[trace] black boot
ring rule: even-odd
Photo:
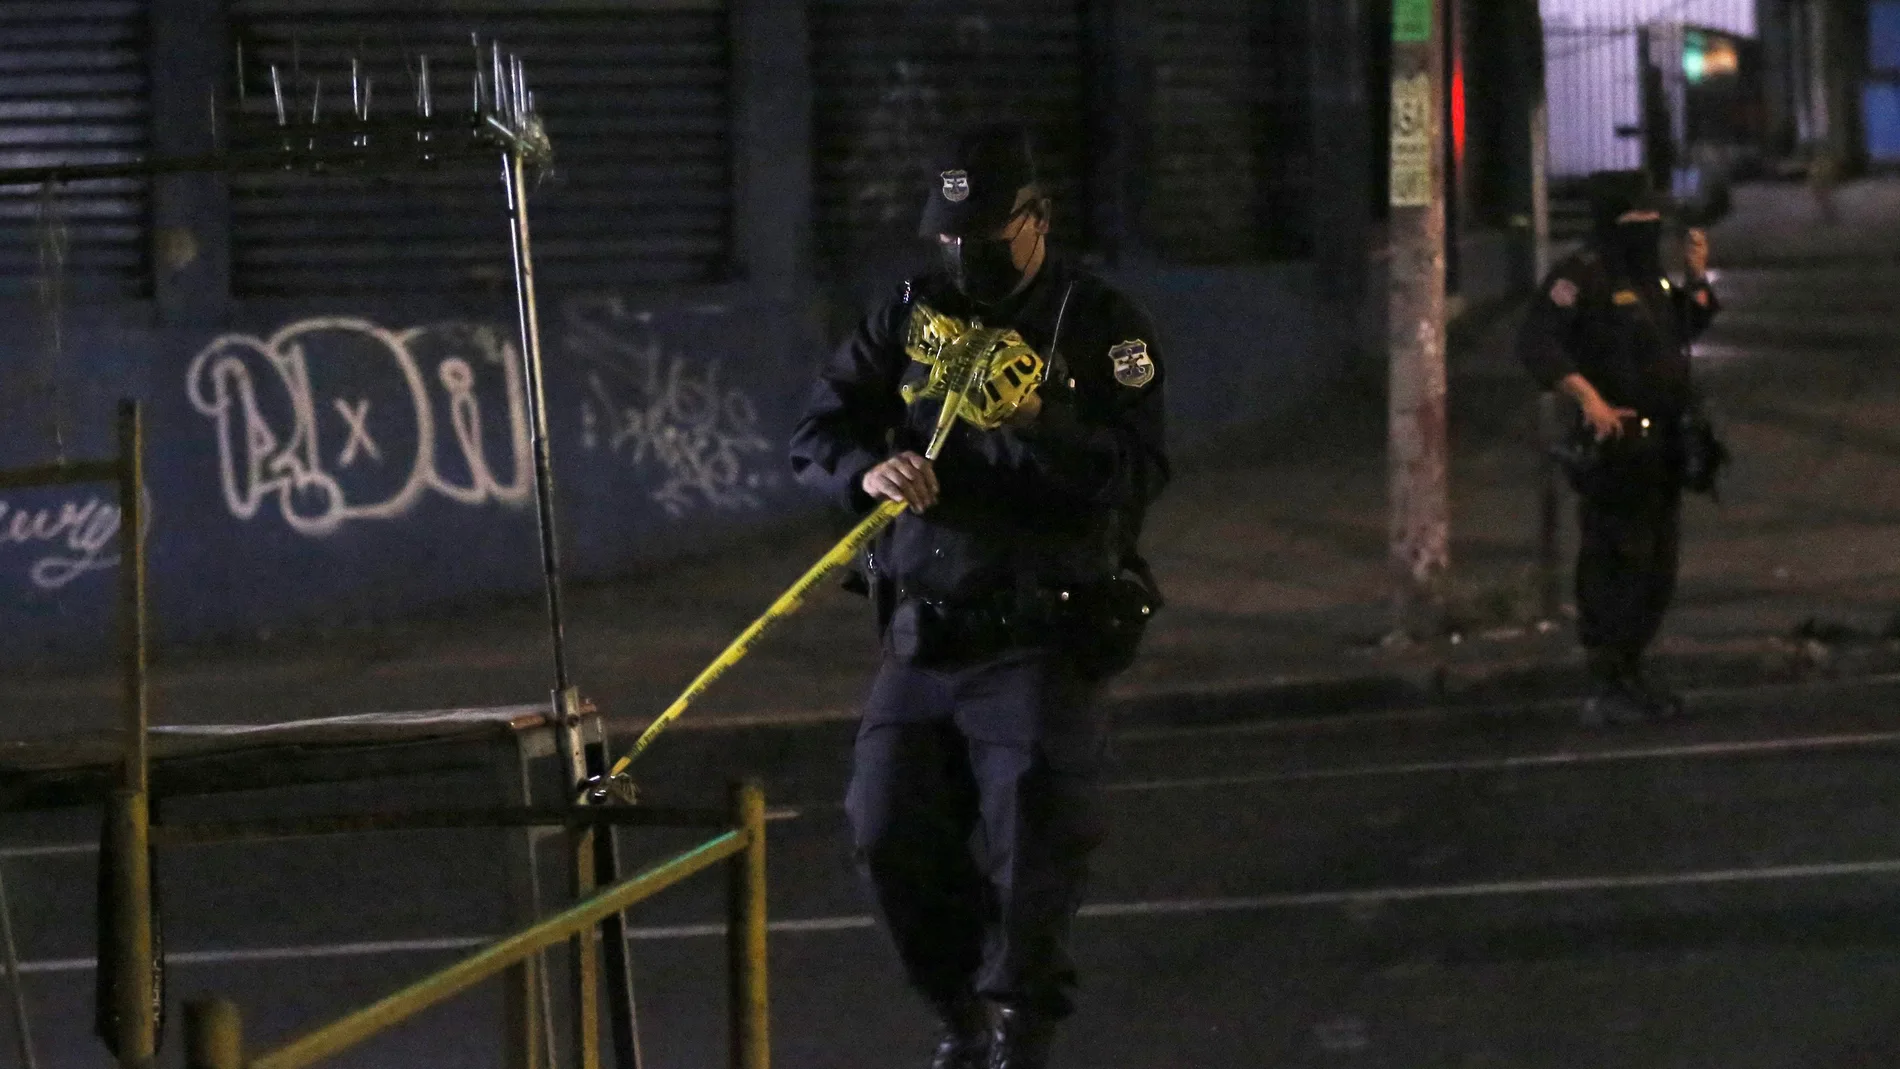
[[[941,1024],[940,1036],[930,1063],[930,1069],[986,1069],[990,1035],[988,1016],[983,1003],[972,995],[965,998],[937,1004],[937,1010]]]
[[[1651,716],[1648,700],[1634,683],[1633,660],[1620,651],[1593,648],[1587,654],[1593,687],[1580,712],[1580,724],[1588,728],[1641,723]]]
[[[987,1069],[1046,1069],[1055,1022],[1053,1018],[1026,1005],[999,1003],[992,1007],[992,1028]]]
[[[1648,715],[1652,720],[1665,721],[1681,718],[1686,714],[1686,705],[1681,696],[1668,688],[1665,684],[1643,669],[1639,661],[1631,661],[1630,685],[1640,697]]]

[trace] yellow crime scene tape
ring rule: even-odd
[[[911,347],[913,356],[933,366],[929,387],[905,400],[915,401],[942,395],[945,400],[925,456],[934,463],[960,416],[980,428],[998,427],[1036,390],[1047,367],[1013,330],[972,326],[926,355]],[[885,500],[825,554],[701,672],[613,766],[607,777],[619,777],[688,707],[748,653],[755,642],[777,624],[798,610],[811,590],[844,567],[904,511],[904,503]],[[920,317],[936,315],[920,307]]]

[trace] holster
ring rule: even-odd
[[[881,614],[885,652],[923,667],[958,667],[997,657],[1013,649],[1049,648],[1066,655],[1083,678],[1101,679],[1126,669],[1133,661],[1149,620],[1163,602],[1144,561],[1136,563],[1104,581],[1056,588],[1042,587],[953,601],[929,597],[910,590],[896,590],[888,615]]]
[[[1588,422],[1580,418],[1563,438],[1549,449],[1551,454],[1564,469],[1574,489],[1584,496],[1603,498],[1671,483],[1693,492],[1717,496],[1717,478],[1730,461],[1730,452],[1717,436],[1706,416],[1694,408],[1673,420],[1646,422],[1640,416],[1626,419],[1622,437],[1600,442]]]

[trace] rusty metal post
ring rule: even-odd
[[[1446,165],[1443,134],[1443,0],[1398,0],[1394,3],[1390,169],[1389,410],[1390,557],[1397,633],[1414,638],[1432,637],[1443,629],[1444,577],[1449,564],[1448,436],[1446,422]]]
[[[770,1069],[767,945],[766,813],[763,789],[757,781],[745,781],[734,785],[731,792],[733,825],[746,835],[746,849],[728,861],[728,929],[730,1041],[729,1063],[733,1069]]]
[[[241,1017],[236,1005],[224,1000],[188,1001],[184,1008],[185,1040],[185,1069],[243,1069]]]
[[[124,686],[125,690],[124,754],[121,783],[109,802],[117,878],[111,882],[111,900],[102,907],[111,910],[116,945],[98,948],[101,954],[113,954],[115,983],[110,998],[117,1052],[121,1066],[139,1069],[150,1065],[155,1054],[157,1018],[150,853],[147,653],[147,574],[143,532],[143,427],[139,403],[127,400],[120,403],[118,425],[120,467],[122,632],[125,638]]]

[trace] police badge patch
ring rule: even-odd
[[[964,170],[958,169],[941,172],[943,198],[952,203],[961,203],[969,197],[970,191],[968,172]]]
[[[1136,339],[1123,342],[1112,347],[1109,352],[1116,381],[1125,386],[1135,388],[1143,387],[1152,380],[1155,374],[1155,365],[1149,353],[1147,343],[1142,340]]]

